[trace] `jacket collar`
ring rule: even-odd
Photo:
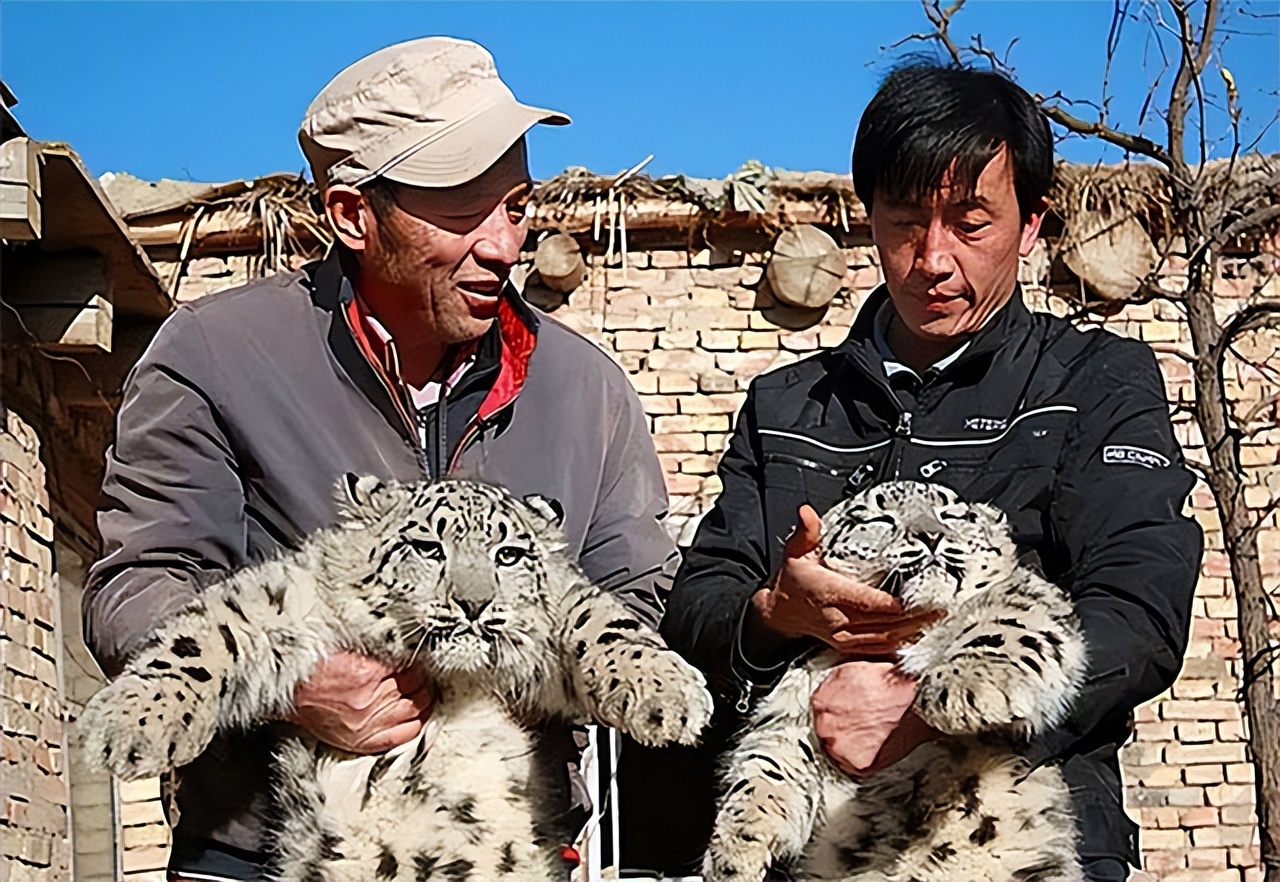
[[[339,365],[381,414],[402,434],[416,442],[416,418],[407,393],[398,379],[390,377],[382,360],[360,329],[354,306],[355,292],[353,281],[358,269],[353,258],[343,249],[335,247],[323,260],[303,268],[311,281],[313,303],[332,315],[327,341]],[[528,366],[536,345],[539,322],[537,316],[509,285],[504,291],[500,302],[498,320],[478,345],[476,365],[471,369],[477,376],[495,374],[492,386],[480,406],[478,417],[481,421],[511,404],[520,393],[528,374]],[[496,374],[488,368],[497,365]]]

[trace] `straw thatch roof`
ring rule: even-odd
[[[673,176],[653,178],[635,168],[611,177],[575,167],[538,184],[532,201],[531,238],[548,231],[569,233],[590,253],[616,254],[645,247],[700,247],[733,239],[739,249],[766,248],[781,229],[804,222],[824,228],[844,244],[868,244],[869,234],[867,217],[847,175],[787,172],[750,162],[722,181]],[[262,273],[285,267],[326,248],[332,237],[311,207],[312,185],[297,175],[279,174],[252,180],[208,185],[174,181],[146,182],[122,173],[104,178],[105,189],[126,218],[137,241],[159,258],[184,262],[195,257],[232,254],[257,254]],[[1076,218],[1099,214],[1137,218],[1157,241],[1167,236],[1170,196],[1164,171],[1148,163],[1132,162],[1114,166],[1058,164],[1052,197],[1059,222],[1047,226],[1047,235],[1056,236]],[[1276,157],[1253,157],[1234,165],[1218,162],[1206,166],[1205,187],[1224,189],[1229,171],[1234,186],[1244,177],[1263,186],[1273,203],[1280,202]]]

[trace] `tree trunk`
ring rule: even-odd
[[[1207,260],[1189,267],[1185,300],[1195,356],[1195,412],[1209,458],[1208,481],[1220,514],[1224,545],[1236,590],[1242,659],[1242,679],[1249,743],[1256,772],[1255,800],[1257,808],[1265,882],[1280,882],[1280,703],[1276,700],[1274,677],[1269,664],[1268,601],[1261,573],[1254,519],[1244,502],[1242,474],[1239,467],[1238,440],[1228,420],[1230,402],[1226,399],[1221,382],[1222,329],[1214,316],[1212,284],[1216,260]]]

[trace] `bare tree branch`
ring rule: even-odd
[[[941,0],[921,0],[926,17],[935,28],[935,33],[931,36],[942,44],[957,64],[963,64],[962,52],[952,39],[949,32],[950,19],[963,8],[965,0],[957,0],[950,6],[945,9],[941,8]]]
[[[1186,167],[1184,141],[1189,88],[1195,83],[1195,88],[1199,89],[1199,78],[1210,56],[1212,48],[1212,37],[1218,14],[1219,0],[1205,0],[1205,19],[1198,41],[1195,37],[1190,19],[1188,5],[1182,0],[1171,0],[1170,4],[1179,23],[1178,37],[1182,55],[1169,98],[1168,131],[1168,149],[1175,163],[1182,168]],[[1203,114],[1201,114],[1201,129],[1203,129]]]
[[[1075,134],[1098,137],[1131,153],[1143,155],[1156,160],[1172,169],[1174,165],[1172,158],[1164,148],[1145,137],[1132,135],[1116,130],[1101,122],[1090,123],[1073,116],[1057,105],[1042,105],[1042,109],[1050,119]],[[1043,102],[1045,99],[1038,95],[1037,100]]]

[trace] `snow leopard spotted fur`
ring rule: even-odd
[[[1085,646],[1067,595],[1019,562],[1003,514],[987,504],[968,505],[946,487],[914,482],[893,482],[869,489],[837,505],[823,518],[823,560],[835,570],[895,592],[908,610],[940,610],[946,615],[899,652],[898,669],[919,679],[913,711],[946,737],[924,744],[900,762],[859,781],[844,775],[823,753],[814,732],[810,696],[841,658],[831,651],[794,665],[757,708],[727,762],[724,791],[703,873],[712,882],[758,882],[775,863],[799,878],[864,882],[1076,882],[1082,879],[1067,788],[1056,766],[1031,767],[1019,754],[1027,737],[1060,723],[1083,682]]]
[[[711,701],[702,678],[615,598],[595,588],[563,552],[557,515],[546,499],[520,500],[495,487],[464,481],[398,485],[347,476],[339,524],[310,536],[296,552],[243,569],[215,585],[158,630],[118,679],[91,700],[82,718],[88,753],[126,780],[152,776],[195,759],[219,730],[248,727],[288,714],[295,686],[325,657],[338,650],[357,651],[399,667],[422,664],[438,695],[428,723],[416,739],[381,756],[358,757],[318,744],[295,729],[281,740],[273,789],[279,817],[273,841],[273,879],[307,881],[553,879],[564,875],[558,840],[547,834],[568,810],[552,783],[566,776],[564,763],[546,760],[533,727],[541,721],[596,719],[648,745],[692,744],[710,717]]]

